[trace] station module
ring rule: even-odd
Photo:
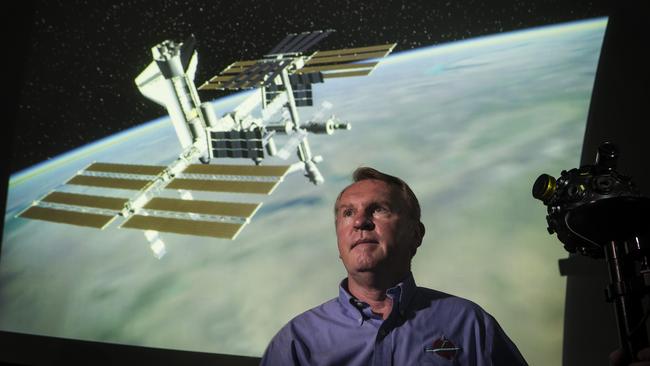
[[[333,31],[327,30],[288,35],[261,59],[235,62],[197,88],[194,81],[198,60],[194,36],[182,42],[165,41],[152,48],[153,61],[134,79],[137,87],[144,96],[166,108],[183,152],[170,165],[163,166],[120,164],[95,162],[79,172],[62,186],[80,186],[107,192],[102,194],[72,193],[58,187],[20,213],[18,217],[104,229],[116,220],[120,221],[119,227],[143,230],[155,255],[160,258],[166,251],[159,232],[234,239],[262,204],[194,199],[196,192],[216,192],[267,195],[291,172],[302,172],[312,184],[321,184],[325,181],[317,166],[323,158],[312,153],[308,139],[309,134],[331,134],[336,130],[348,130],[351,126],[332,116],[323,120],[300,121],[299,108],[313,105],[312,85],[334,78],[356,77],[370,74],[379,61],[393,50],[395,44],[312,52],[307,51]],[[256,90],[232,111],[217,117],[210,103],[202,103],[197,91],[232,90]],[[265,165],[264,159],[272,156],[288,161],[294,150],[299,161],[285,165]],[[224,159],[251,159],[250,165],[226,164]],[[111,190],[126,190],[133,193],[130,198],[111,196]],[[283,146],[277,146],[275,136],[286,135]]]

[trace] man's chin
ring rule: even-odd
[[[369,273],[378,272],[380,269],[380,265],[378,262],[372,261],[363,261],[356,263],[354,270],[358,273]]]

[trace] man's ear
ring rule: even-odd
[[[417,224],[416,231],[416,236],[417,246],[418,248],[421,244],[426,231],[425,228],[424,224],[422,222],[418,222]]]
[[[425,233],[425,227],[422,223],[418,221],[418,222],[415,226],[413,232],[413,243],[415,244],[412,249],[411,257],[414,257],[417,251],[417,249],[422,243],[423,237]]]

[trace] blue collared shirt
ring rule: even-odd
[[[386,292],[393,301],[393,309],[386,320],[373,313],[369,305],[353,297],[347,290],[347,279],[343,280],[339,288],[339,296],[294,318],[276,334],[265,351],[261,365],[279,366],[298,365],[344,365],[348,366],[363,365],[383,366],[390,365],[528,365],[523,357],[492,316],[471,301],[433,290],[416,286],[413,278],[410,274],[405,280]]]

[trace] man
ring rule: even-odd
[[[353,174],[354,182],[340,193],[335,205],[335,223],[339,254],[349,276],[340,283],[339,296],[294,318],[278,332],[269,345],[262,359],[262,365],[420,365],[527,365],[522,356],[494,319],[477,305],[467,300],[437,291],[416,286],[410,270],[411,261],[422,241],[425,231],[424,225],[420,221],[420,207],[416,197],[407,184],[400,179],[369,168],[359,168]]]

